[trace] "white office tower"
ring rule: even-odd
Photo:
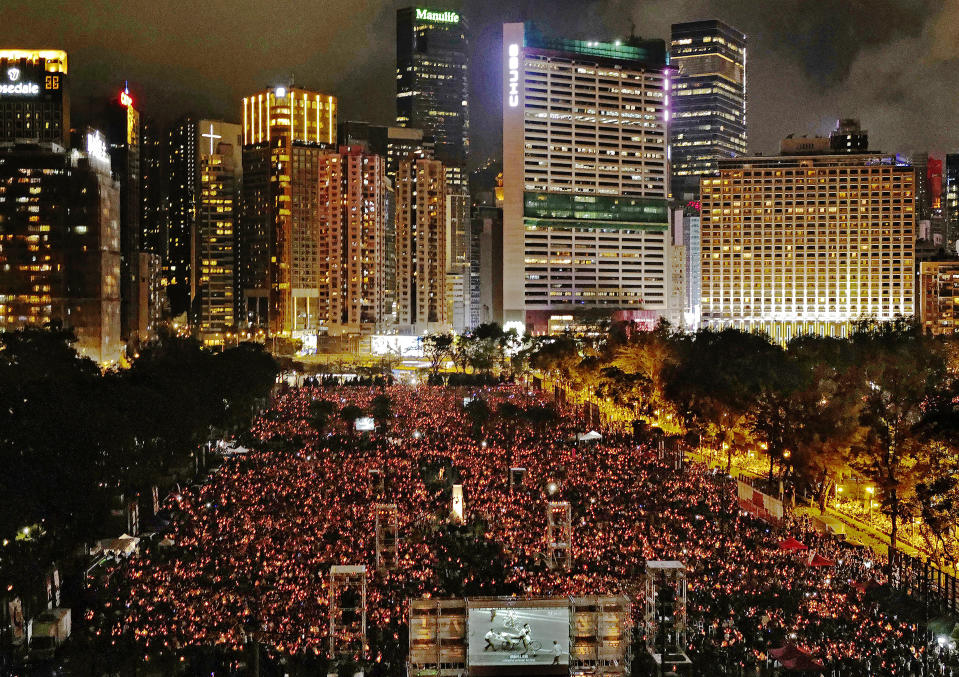
[[[504,167],[503,318],[506,324],[519,323],[535,333],[560,330],[584,312],[608,311],[613,319],[634,320],[650,327],[667,312],[670,278],[668,267],[669,221],[666,141],[669,81],[664,41],[586,42],[541,36],[528,24],[504,24]]]

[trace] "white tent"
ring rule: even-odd
[[[577,434],[577,441],[597,441],[602,439],[602,435],[594,430],[592,430],[586,433]]]
[[[99,545],[105,554],[121,555],[125,557],[129,557],[136,552],[140,539],[123,533],[119,538],[111,539],[103,539],[99,541]]]

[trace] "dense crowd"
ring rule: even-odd
[[[565,413],[548,426],[492,417],[478,437],[463,407],[463,397],[483,397],[494,412],[506,400],[524,408],[544,402],[515,385],[481,389],[312,386],[292,389],[254,427],[252,453],[229,461],[204,486],[175,497],[169,547],[156,548],[126,565],[124,611],[111,632],[134,638],[148,655],[210,644],[240,652],[253,636],[276,655],[326,654],[329,644],[329,567],[336,564],[368,565],[369,674],[401,674],[409,598],[484,594],[557,595],[629,594],[634,600],[634,621],[640,621],[646,560],[681,560],[688,568],[688,650],[697,671],[707,666],[729,673],[771,665],[770,649],[792,642],[822,661],[825,675],[921,675],[925,663],[935,664],[935,674],[949,674],[943,658],[923,656],[926,644],[917,619],[883,587],[883,568],[871,553],[818,535],[805,523],[770,526],[737,509],[734,484],[714,471],[695,465],[678,470],[651,446],[613,435],[596,444],[574,444],[578,421]],[[310,422],[311,403],[319,398],[369,409],[374,396],[388,394],[394,414],[388,426],[363,434],[339,419],[320,433]],[[572,565],[569,571],[551,569],[546,562],[546,507],[549,500],[569,501],[572,508]],[[375,504],[397,504],[400,536],[397,566],[389,572],[375,571]],[[467,523],[485,560],[471,558],[472,545],[457,549],[447,534],[452,482],[464,485]],[[794,536],[835,565],[811,568],[808,554],[781,551],[777,545],[785,535]],[[526,468],[521,485],[510,487],[510,467]]]

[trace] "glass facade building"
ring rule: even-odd
[[[670,63],[678,72],[671,83],[670,120],[671,187],[673,198],[683,201],[698,200],[700,177],[716,175],[718,160],[745,155],[747,148],[746,103],[746,35],[717,19],[673,24],[671,34]]]
[[[469,119],[467,65],[467,26],[464,18],[456,11],[415,8],[407,8],[397,11],[397,126],[421,129],[435,140],[435,156],[447,166],[464,166],[469,152]]]

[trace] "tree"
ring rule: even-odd
[[[844,339],[813,336],[802,336],[790,342],[787,349],[790,358],[798,366],[799,386],[793,393],[791,404],[793,424],[790,436],[793,445],[789,466],[793,471],[793,481],[805,483],[812,491],[821,511],[825,510],[826,499],[839,476],[847,469],[850,450],[860,437],[862,429],[859,422],[862,399],[850,343]]]
[[[336,410],[336,405],[332,402],[328,400],[314,400],[309,404],[310,422],[311,426],[321,435],[325,432]]]
[[[453,355],[454,337],[451,333],[429,333],[423,339],[423,348],[425,356],[430,360],[430,372],[435,375],[438,372],[439,366],[445,359],[451,359]]]
[[[354,404],[349,404],[341,409],[340,416],[346,425],[349,434],[352,435],[355,429],[355,424],[356,420],[363,416],[363,410],[358,406]]]
[[[465,409],[472,426],[472,432],[474,439],[480,439],[483,434],[483,430],[490,417],[490,410],[486,401],[480,398],[474,398],[466,404]]]
[[[393,418],[392,401],[388,395],[384,394],[379,394],[371,401],[371,414],[382,433],[386,433]]]
[[[733,451],[744,451],[752,444],[753,438],[747,421],[761,395],[767,371],[763,366],[779,348],[764,335],[729,329],[718,331],[704,329],[689,337],[676,340],[677,360],[664,371],[665,395],[681,415],[687,430],[698,433],[711,440],[716,448],[724,450],[727,456],[727,474],[731,469]]]
[[[852,338],[862,382],[863,404],[860,421],[864,429],[863,439],[853,448],[852,466],[875,483],[882,499],[882,510],[891,520],[890,546],[895,549],[901,519],[908,516],[917,485],[929,461],[927,450],[918,433],[926,403],[935,398],[936,389],[946,377],[946,360],[942,352],[932,339],[923,335],[918,324],[901,319],[892,322],[860,324]]]

